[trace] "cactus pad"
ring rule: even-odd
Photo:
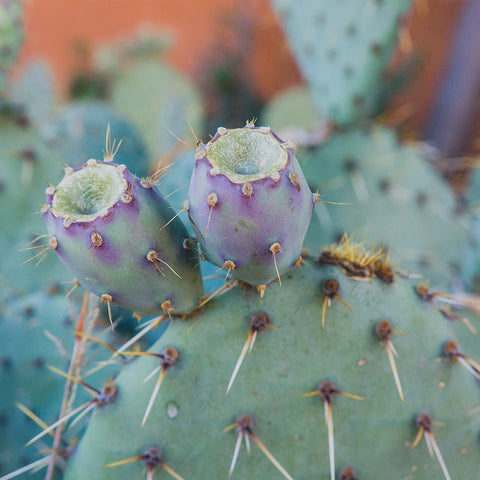
[[[393,131],[382,127],[374,127],[367,129],[355,128],[333,136],[304,160],[303,168],[311,189],[320,193],[323,200],[347,204],[343,205],[318,204],[304,244],[309,247],[334,242],[346,232],[353,235],[356,241],[381,242],[392,250],[397,266],[412,273],[420,273],[435,284],[447,284],[457,275],[469,233],[467,220],[456,214],[455,198],[449,186],[436,174],[418,145],[405,146],[399,143]]]
[[[149,173],[150,165],[146,148],[135,127],[131,125],[128,121],[116,114],[112,108],[102,102],[86,101],[77,101],[66,105],[56,123],[56,129],[55,136],[67,164],[73,167],[79,167],[91,158],[96,158],[105,145],[105,131],[108,124],[117,140],[122,141],[122,148],[116,153],[116,161],[127,166],[135,175],[144,176]]]
[[[18,0],[1,0],[0,3],[0,86],[2,86],[5,74],[14,62],[18,54],[22,44],[23,38],[22,18],[23,10],[23,2]]]
[[[173,132],[176,136],[185,139],[190,138],[191,134],[188,126],[189,122],[196,134],[201,135],[203,127],[203,108],[199,94],[188,78],[173,69],[167,65],[151,59],[140,58],[129,62],[127,67],[121,70],[115,75],[112,87],[112,104],[116,111],[132,122],[145,140],[150,157],[155,158],[161,157],[171,150],[178,142],[169,132]]]
[[[310,0],[302,2],[301,7],[292,0],[273,0],[273,4],[279,15],[293,53],[304,76],[310,85],[315,105],[322,116],[335,123],[347,124],[368,116],[374,111],[382,80],[382,72],[388,63],[397,39],[397,29],[401,18],[410,6],[410,0],[391,0],[387,1],[369,0],[362,1],[352,0],[337,2],[326,0]]]
[[[181,354],[178,363],[168,368],[146,424],[139,428],[153,387],[141,381],[158,366],[158,359],[144,357],[125,368],[116,381],[121,394],[116,403],[96,412],[66,473],[66,480],[142,478],[145,467],[149,468],[146,453],[153,446],[162,451],[161,462],[153,466],[160,478],[169,478],[164,465],[186,479],[226,478],[233,469],[232,478],[354,479],[405,477],[413,475],[416,480],[437,480],[445,477],[441,461],[453,478],[478,479],[480,416],[469,417],[465,414],[478,405],[478,383],[472,374],[460,365],[458,354],[478,356],[478,352],[458,350],[451,356],[445,350],[446,342],[456,339],[448,321],[439,313],[435,305],[417,295],[411,285],[401,278],[381,279],[389,264],[379,260],[381,253],[354,250],[343,245],[306,260],[306,264],[284,275],[282,288],[274,284],[264,300],[253,290],[236,289],[224,294],[199,315],[188,336],[183,322],[175,322],[150,351],[157,354],[172,346]],[[402,402],[389,359],[393,347],[399,355],[395,362],[404,397]],[[429,456],[425,438],[432,436],[443,458]],[[240,353],[245,357],[227,396],[225,392]],[[137,456],[137,462],[106,468],[104,466]],[[251,456],[243,448],[243,439],[249,440]],[[326,305],[325,325],[322,329],[322,305]],[[234,470],[234,452],[239,453]],[[331,432],[324,419],[331,420]],[[416,436],[421,443],[413,448]],[[443,427],[434,422],[447,422]]]

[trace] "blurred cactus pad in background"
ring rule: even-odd
[[[478,143],[480,66],[479,2],[471,0],[231,0],[124,1],[0,0],[0,453],[0,480],[218,479],[359,480],[480,480],[480,212]]]

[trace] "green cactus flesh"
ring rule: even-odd
[[[53,71],[50,66],[45,60],[35,59],[30,61],[24,66],[20,77],[11,82],[11,95],[14,102],[22,107],[31,122],[42,134],[47,136],[52,135],[54,128],[54,124],[56,103],[58,99],[57,94]]]
[[[380,242],[391,248],[399,267],[413,273],[421,273],[434,284],[446,284],[458,273],[469,234],[467,220],[455,214],[455,199],[451,190],[432,169],[418,147],[399,144],[392,130],[381,127],[373,127],[369,129],[353,129],[334,135],[324,144],[307,156],[303,163],[304,172],[311,189],[318,192],[324,201],[343,203],[347,205],[333,205],[326,203],[317,205],[305,242],[306,247],[314,248],[317,244],[328,244],[334,242],[346,232],[353,235],[357,241]]]
[[[382,72],[389,62],[392,51],[396,43],[399,20],[408,9],[411,2],[407,0],[391,0],[387,1],[369,0],[362,1],[354,0],[335,2],[328,0],[308,0],[299,5],[293,0],[271,0],[279,15],[293,53],[305,78],[310,85],[315,105],[322,116],[335,123],[347,124],[370,115],[375,109],[382,81]]]
[[[117,401],[94,413],[87,431],[67,469],[65,480],[145,478],[145,466],[157,478],[170,478],[168,467],[186,480],[227,478],[239,432],[246,435],[251,444],[251,456],[242,445],[232,478],[266,479],[293,478],[300,480],[330,478],[328,436],[323,409],[331,405],[334,426],[335,474],[332,478],[352,478],[354,468],[360,479],[394,479],[436,480],[446,477],[438,458],[430,457],[424,437],[415,448],[411,448],[420,428],[434,438],[451,478],[479,479],[479,414],[468,415],[479,403],[479,384],[459,360],[479,353],[465,351],[461,345],[447,357],[445,343],[455,338],[451,325],[432,303],[421,298],[409,282],[384,273],[391,271],[385,261],[343,245],[322,253],[320,260],[312,258],[283,276],[283,286],[271,285],[262,300],[253,289],[236,288],[211,302],[196,318],[190,328],[182,321],[174,322],[150,352],[163,355],[160,364],[166,375],[143,428],[141,422],[152,394],[153,384],[142,382],[159,364],[158,358],[143,357],[128,365],[115,381],[119,390]],[[405,401],[401,400],[388,359],[387,346],[390,341],[398,353],[396,364]],[[256,340],[250,354],[246,355],[227,396],[225,392],[240,353],[254,336]],[[137,456],[138,461],[105,469],[106,465]],[[258,446],[267,448],[280,465],[274,466]],[[167,351],[179,352],[178,362],[167,363]],[[381,329],[380,321],[388,320],[393,331]],[[344,392],[364,397],[364,401],[339,394]],[[325,325],[322,329],[322,307],[326,308]],[[301,396],[321,389],[322,395]]]
[[[480,257],[479,253],[480,231],[480,217],[474,213],[471,218],[471,235],[463,256],[461,267],[461,276],[462,280],[467,287],[469,291],[476,292],[480,292]]]
[[[0,419],[2,435],[0,437],[0,476],[36,459],[37,445],[23,449],[23,445],[41,429],[28,419],[15,405],[16,400],[32,410],[45,421],[52,421],[59,412],[64,381],[47,370],[46,364],[65,369],[68,361],[50,338],[42,332],[47,331],[51,334],[62,337],[62,344],[65,349],[71,349],[74,337],[68,334],[68,329],[64,325],[64,319],[69,320],[68,303],[39,293],[13,301],[2,311],[0,318],[0,380],[2,387],[0,395]],[[22,338],[22,346],[15,342],[17,338]]]

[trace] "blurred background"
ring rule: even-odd
[[[200,134],[211,133],[220,123],[229,126],[242,125],[247,118],[261,116],[262,107],[274,96],[289,87],[302,83],[301,76],[268,0],[72,0],[29,0],[25,2],[24,23],[24,43],[11,74],[12,79],[19,80],[35,60],[41,60],[50,71],[58,101],[65,101],[73,97],[109,97],[108,82],[99,74],[98,52],[107,45],[114,45],[134,39],[141,32],[148,32],[165,38],[165,48],[160,54],[163,62],[187,76],[199,90],[206,109],[207,128]],[[480,45],[479,34],[474,31],[464,32],[463,44],[453,52],[462,30],[467,28],[464,16],[474,17],[474,26],[480,19],[478,1],[454,0],[417,0],[403,24],[400,43],[393,62],[397,65],[410,61],[415,67],[404,90],[390,106],[389,111],[396,113],[404,131],[419,139],[428,134],[434,139],[432,116],[441,99],[446,77],[453,61],[452,54],[459,56],[474,45]],[[443,146],[449,156],[475,152],[479,149],[475,141],[479,126],[478,88],[474,88],[468,101],[471,119],[470,132],[462,132],[462,138]],[[456,72],[458,83],[461,76],[474,76],[473,83],[477,86],[479,47],[475,57],[468,60],[469,67]]]

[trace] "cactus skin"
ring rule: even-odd
[[[68,360],[55,345],[43,332],[47,331],[60,339],[65,350],[69,352],[73,346],[74,336],[69,332],[72,328],[68,303],[62,295],[52,296],[39,292],[11,300],[2,309],[0,316],[0,380],[2,387],[0,394],[1,427],[0,444],[0,476],[21,467],[23,463],[29,463],[36,460],[38,446],[23,447],[25,443],[40,431],[40,428],[15,407],[15,401],[19,401],[31,409],[45,421],[54,423],[60,409],[63,390],[65,381],[48,370],[45,365],[51,365],[61,369],[68,368]],[[42,473],[33,478],[42,478]]]
[[[51,447],[51,437],[46,437],[36,444],[25,447],[25,443],[43,430],[31,420],[15,406],[15,402],[20,402],[31,410],[49,425],[57,420],[60,411],[65,383],[65,378],[49,370],[48,365],[64,371],[68,370],[75,337],[73,333],[75,329],[72,312],[77,320],[80,309],[74,293],[67,301],[65,293],[56,286],[52,286],[46,291],[40,290],[9,299],[0,309],[0,381],[2,385],[0,392],[0,420],[2,435],[0,435],[0,476],[39,459],[39,450]],[[86,355],[82,364],[82,374],[94,366],[96,362],[108,360],[110,352],[102,346],[86,341],[85,345]],[[101,385],[119,372],[120,363],[108,366],[88,376],[87,381],[92,385]],[[112,334],[107,322],[103,324],[107,330],[103,331],[98,318],[91,334],[117,346],[122,339],[118,337],[118,331]],[[90,399],[90,395],[83,389],[77,389],[75,396],[75,404],[81,404]],[[76,439],[82,426],[81,422],[77,427],[64,434],[65,441]],[[90,301],[87,322],[96,315],[95,302]],[[33,479],[42,479],[45,475],[43,471],[33,474]]]
[[[118,71],[113,79],[111,98],[112,105],[119,114],[130,120],[141,134],[147,145],[148,153],[151,158],[160,158],[178,144],[178,140],[169,133],[166,127],[178,137],[186,139],[192,136],[186,120],[197,134],[201,136],[203,128],[203,107],[199,94],[188,78],[173,69],[167,65],[151,59],[140,58],[130,61],[125,69]]]
[[[16,104],[21,105],[32,124],[47,138],[51,138],[54,130],[55,112],[56,103],[58,99],[57,94],[53,71],[47,62],[39,59],[35,59],[28,62],[24,67],[22,71],[21,76],[11,83],[11,95],[12,99]]]
[[[314,248],[318,244],[330,244],[345,232],[351,233],[357,241],[380,242],[393,249],[393,254],[399,267],[411,273],[421,273],[435,285],[448,285],[458,273],[469,234],[467,219],[456,214],[455,198],[451,190],[432,169],[417,146],[406,146],[399,143],[394,132],[388,128],[373,126],[367,129],[354,128],[335,135],[306,158],[302,165],[311,189],[319,192],[326,201],[347,203],[348,205],[318,204],[304,243],[306,247]]]
[[[0,435],[0,476],[38,459],[38,450],[51,446],[49,440],[24,448],[25,443],[40,432],[41,428],[25,416],[14,404],[18,401],[35,412],[41,419],[49,424],[58,419],[65,382],[64,378],[48,370],[47,365],[66,371],[75,338],[72,333],[74,329],[69,302],[62,293],[39,291],[11,299],[2,307],[0,314],[0,379],[2,386],[0,393],[0,413],[2,435]],[[95,383],[107,378],[115,371],[110,367],[94,375],[87,380]],[[88,351],[89,360],[104,360],[107,356],[101,348]],[[78,403],[88,399],[88,395],[80,390],[77,396]],[[44,477],[44,472],[33,475],[36,480]],[[58,344],[63,348],[63,352],[59,349]],[[57,339],[55,344],[52,335]]]
[[[57,258],[50,254],[35,267],[41,256],[23,265],[23,263],[41,251],[42,247],[21,251],[32,246],[46,244],[45,239],[41,238],[34,244],[29,243],[44,232],[44,224],[39,213],[39,200],[42,196],[46,185],[46,178],[55,178],[63,163],[56,150],[49,147],[43,140],[35,128],[25,124],[25,119],[0,116],[0,199],[0,223],[3,227],[0,236],[0,273],[0,299],[15,292],[42,288],[53,281],[63,281],[70,280],[71,276]]]
[[[479,253],[480,233],[480,214],[479,216],[480,198],[479,190],[480,182],[480,169],[475,167],[472,169],[469,183],[465,193],[464,202],[466,204],[472,226],[470,239],[464,253],[461,272],[463,282],[469,290],[476,292],[480,292],[480,257]]]
[[[64,179],[79,172],[105,177],[106,169],[115,169],[112,175],[121,178],[121,184],[115,186],[115,195],[100,208],[95,204],[94,214],[87,218],[68,218],[69,206],[60,214],[52,202],[59,197],[59,186],[55,189],[47,189],[47,204],[44,215],[50,236],[56,239],[56,250],[63,262],[72,270],[82,286],[99,296],[107,295],[107,300],[146,315],[154,315],[166,310],[178,313],[187,313],[193,309],[202,293],[202,285],[194,249],[187,246],[188,234],[180,220],[175,219],[166,226],[175,214],[149,181],[136,178],[125,167],[109,162],[98,162],[91,160],[81,168],[67,172]],[[90,187],[80,192],[67,193],[71,201],[79,201],[78,205],[101,194],[104,186],[98,183],[91,198]]]
[[[284,90],[274,97],[267,105],[262,114],[262,124],[268,125],[282,137],[287,137],[282,131],[299,130],[311,130],[317,127],[321,124],[321,120],[317,112],[312,103],[312,97],[309,88],[302,85],[288,88]]]
[[[184,203],[187,198],[188,188],[195,164],[195,152],[192,150],[187,150],[177,155],[167,175],[160,180],[158,188],[162,194],[174,208],[180,208],[184,207]],[[205,291],[215,291],[225,283],[226,276],[226,272],[219,271],[218,267],[200,257],[201,262],[200,267]],[[185,225],[192,238],[195,234],[188,218],[188,211],[182,210],[178,217]]]
[[[185,479],[219,478],[227,478],[236,438],[235,431],[221,432],[244,414],[252,415],[255,421],[254,432],[294,479],[310,480],[328,477],[328,450],[322,398],[303,398],[302,394],[316,389],[321,381],[329,379],[342,391],[364,396],[366,401],[358,401],[337,395],[332,402],[337,473],[345,467],[353,467],[361,479],[400,478],[407,478],[415,467],[415,480],[436,480],[443,478],[437,459],[430,459],[424,440],[414,450],[410,447],[418,431],[415,416],[424,411],[448,425],[444,427],[433,426],[433,431],[452,478],[479,479],[479,439],[480,417],[467,417],[466,412],[478,404],[478,385],[468,372],[446,359],[438,361],[444,342],[453,336],[450,325],[432,304],[419,298],[409,283],[399,278],[389,285],[377,278],[361,281],[346,277],[339,268],[307,260],[307,264],[284,275],[282,288],[275,284],[263,300],[252,290],[235,289],[221,296],[200,315],[198,325],[186,336],[187,325],[175,322],[151,351],[157,353],[169,345],[177,348],[181,356],[179,363],[168,370],[149,418],[142,429],[140,424],[153,387],[141,382],[159,362],[143,356],[125,368],[116,381],[121,393],[116,403],[94,413],[87,431],[66,471],[65,480],[96,479],[100,480],[142,478],[143,461],[108,469],[104,465],[140,454],[153,444],[163,449],[165,462]],[[284,478],[252,443],[252,454],[248,457],[243,446],[232,478]],[[225,397],[227,383],[249,331],[251,314],[265,312],[279,328],[267,329],[259,334],[251,353],[246,356],[229,395]],[[389,319],[395,329],[406,331],[409,335],[392,335],[392,341],[399,354],[397,365],[405,394],[405,404],[400,400],[388,362],[385,345],[375,334],[376,324],[383,319]],[[351,313],[335,299],[327,312],[326,327],[320,326],[324,281],[335,278],[340,284],[339,295],[352,308]],[[158,478],[169,477],[159,467]]]
[[[116,161],[121,164],[125,164],[130,170],[138,176],[148,175],[150,167],[150,161],[145,145],[134,127],[126,120],[114,112],[110,106],[102,102],[88,101],[78,101],[67,104],[56,122],[55,137],[66,163],[73,167],[79,167],[92,158],[96,158],[105,146],[105,130],[109,124],[115,138],[122,141],[122,145],[116,155]]]
[[[23,5],[23,1],[15,0],[1,0],[0,3],[0,87],[2,87],[4,82],[4,78],[8,70],[13,64],[16,59],[21,47],[23,40],[23,28],[22,23]]]
[[[276,268],[281,273],[292,266],[300,255],[304,237],[313,209],[313,198],[293,151],[292,145],[284,142],[274,135],[269,128],[248,126],[242,129],[219,129],[211,141],[197,152],[188,198],[189,216],[202,248],[208,260],[218,266],[231,270],[232,276],[253,285],[265,285],[277,276]],[[239,169],[245,168],[247,173],[252,166],[241,164],[245,159],[264,160],[268,149],[270,158],[277,164],[260,165],[255,177],[245,173],[239,173]],[[226,166],[219,166],[217,171],[211,155],[231,163],[229,172]],[[253,155],[243,147],[247,143],[255,146]],[[231,267],[225,262],[234,262]],[[263,135],[271,141],[264,140]]]
[[[397,0],[381,1],[376,0],[332,2],[328,0],[305,0],[300,7],[292,0],[272,0],[273,5],[279,15],[292,51],[305,78],[310,85],[314,102],[320,114],[331,122],[344,125],[354,122],[371,115],[375,109],[382,81],[382,72],[389,62],[397,37],[397,29],[399,20],[408,9],[411,2],[407,0]]]
[[[480,292],[480,258],[479,254],[480,232],[480,218],[476,215],[471,216],[471,234],[469,240],[463,253],[464,254],[461,263],[461,276],[463,283],[469,291],[476,292]]]

